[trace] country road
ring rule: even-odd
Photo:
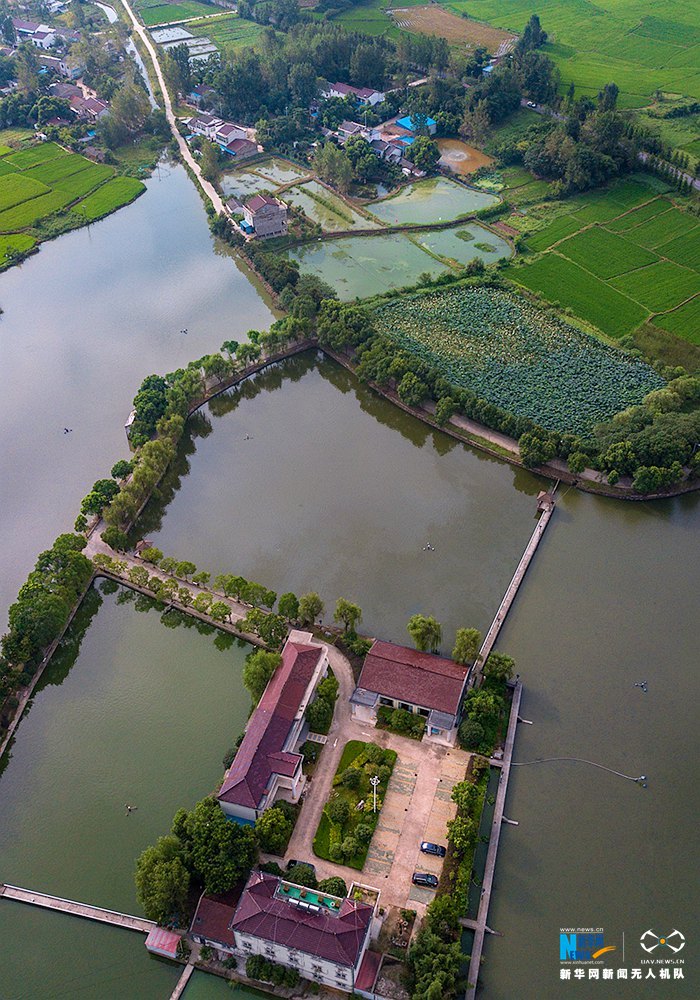
[[[183,159],[192,170],[201,188],[213,204],[215,211],[219,214],[226,214],[223,202],[219,194],[211,183],[202,177],[201,169],[184,138],[180,134],[177,127],[177,123],[156,50],[147,32],[136,17],[128,1],[122,0],[124,6],[133,24],[135,30],[141,39],[152,61],[155,73],[162,92],[166,117]]]

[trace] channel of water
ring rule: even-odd
[[[626,934],[628,965],[639,964],[639,935],[649,927],[693,932],[698,791],[687,769],[697,751],[696,629],[700,566],[697,556],[698,496],[651,504],[624,504],[565,491],[502,635],[500,646],[515,656],[526,686],[523,713],[535,725],[519,729],[515,760],[571,754],[651,777],[647,790],[581,764],[547,764],[514,770],[507,812],[521,824],[503,831],[490,924],[506,936],[487,940],[482,996],[487,1000],[562,996],[557,953],[560,926],[603,926],[612,944]],[[531,530],[537,480],[429,430],[377,398],[329,362],[313,369],[302,359],[211,405],[182,446],[169,507],[152,507],[149,531],[164,548],[214,570],[233,569],[280,589],[318,587],[330,603],[339,595],[359,598],[369,630],[403,642],[405,620],[413,610],[433,611],[445,624],[446,646],[458,624],[487,625]],[[72,523],[81,495],[126,451],[122,425],[139,382],[150,370],[166,371],[272,319],[270,308],[232,259],[214,252],[199,198],[181,169],[162,168],[141,199],[103,222],[45,245],[40,254],[0,277],[0,349],[5,380],[0,425],[3,472],[0,489],[3,608],[11,600],[39,550]],[[0,869],[8,880],[109,905],[134,906],[131,872],[135,855],[166,827],[176,806],[191,803],[215,785],[227,741],[241,729],[240,649],[220,650],[193,629],[168,630],[113,595],[104,598],[70,671],[57,659],[23,722],[0,781]],[[0,908],[2,998],[80,997],[166,997],[178,971],[147,956],[138,937],[8,904]],[[697,996],[696,959],[688,952],[685,982],[673,983],[674,997]],[[638,982],[624,996],[657,997],[658,982]],[[577,996],[596,998],[599,984],[578,983]],[[140,809],[127,819],[122,804],[132,799]],[[197,977],[191,989],[219,989]],[[648,695],[633,685],[646,678]],[[429,539],[437,552],[421,552]]]

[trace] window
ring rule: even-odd
[[[422,708],[418,708],[417,712],[420,716],[425,717],[427,718],[430,714],[430,710]]]
[[[393,707],[394,703],[393,699],[391,699],[386,697],[380,696],[379,703],[384,706]]]
[[[400,702],[399,705],[400,709],[413,713],[413,706],[410,704],[402,702]]]
[[[252,949],[252,943],[244,940],[243,945],[244,950],[251,951]]]

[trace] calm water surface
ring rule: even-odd
[[[73,524],[81,500],[95,479],[108,474],[114,461],[128,453],[123,426],[142,378],[150,372],[168,372],[253,328],[265,328],[274,318],[266,302],[230,257],[215,253],[201,201],[183,169],[162,166],[148,183],[148,191],[134,203],[101,222],[43,245],[40,253],[0,277],[0,365],[5,386],[0,398],[0,546],[4,566],[0,582],[0,613],[3,617],[38,552]]]
[[[158,608],[120,588],[112,595],[91,591],[69,634],[65,650],[52,662],[31,709],[21,723],[11,755],[0,776],[0,853],[3,881],[138,914],[133,877],[135,859],[144,848],[169,829],[174,812],[181,806],[189,807],[216,787],[222,773],[221,758],[245,724],[249,701],[240,677],[247,647],[215,632],[205,636],[192,627],[176,626],[170,614],[162,622]],[[77,996],[166,996],[172,967],[146,956],[141,937],[114,929],[93,927],[64,915],[31,912],[21,904],[0,905],[0,931],[3,942],[1,998],[58,996],[24,981],[26,956],[46,943],[60,983],[68,986],[76,975],[87,977]],[[123,994],[95,985],[112,970],[122,968],[116,981],[125,983]],[[45,977],[48,965],[44,960],[36,971]],[[138,808],[128,816],[124,808],[127,802]],[[71,971],[75,953],[81,955],[76,969]]]

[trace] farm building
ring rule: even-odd
[[[352,715],[358,722],[376,724],[379,706],[398,709],[422,716],[425,720],[426,732],[425,738],[443,745],[455,746],[462,701],[469,673],[469,668],[446,658],[390,643],[375,640],[366,658],[355,690],[351,698]]]
[[[233,762],[225,774],[217,799],[224,813],[239,823],[251,824],[280,797],[293,802],[298,802],[305,783],[302,767],[303,758],[298,749],[305,737],[305,710],[312,700],[316,687],[329,670],[326,647],[313,641],[311,633],[293,630],[282,651],[282,662],[267,685],[258,705],[248,721],[243,739]]]
[[[209,945],[222,955],[233,954],[244,958],[261,955],[288,968],[292,968],[305,978],[345,992],[353,992],[369,941],[375,909],[369,904],[313,891],[265,873],[253,871],[236,905],[221,897],[201,897],[189,934],[199,943]]]
[[[242,227],[247,234],[262,238],[283,235],[287,230],[287,207],[284,203],[269,195],[255,194],[243,207],[244,221]]]

